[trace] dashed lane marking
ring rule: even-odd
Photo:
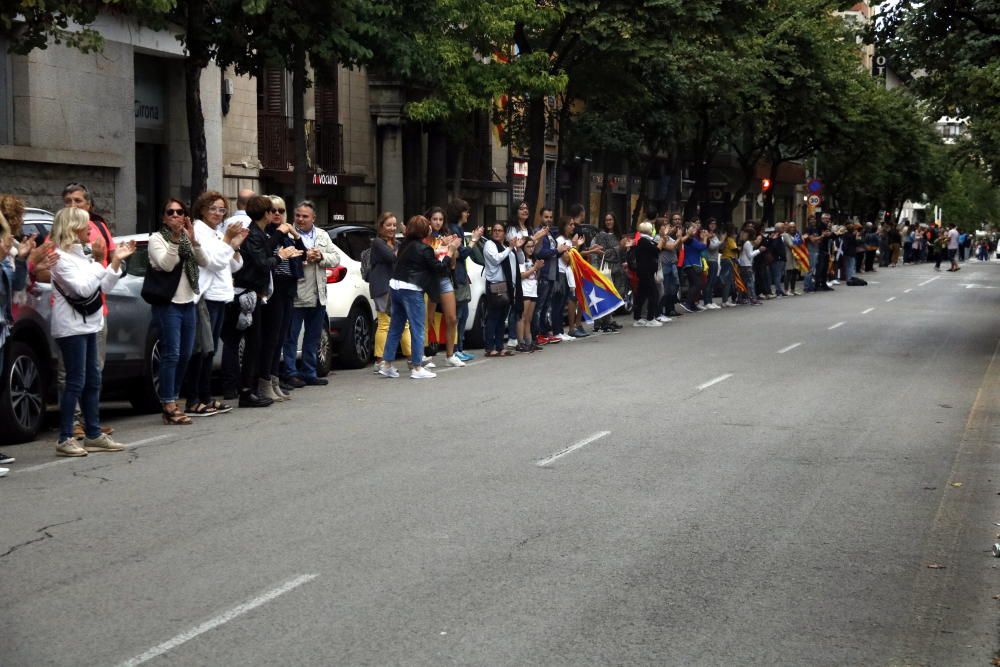
[[[929,279],[923,282],[918,284],[918,287],[923,286],[924,286],[941,278],[941,276],[936,276],[934,277]]]
[[[602,431],[593,434],[549,456],[536,462],[536,467],[544,467],[561,458],[596,441],[609,435],[611,431]]]
[[[863,313],[860,314],[868,314],[874,311],[876,309],[873,307],[871,307],[861,312]]]
[[[910,288],[905,290],[904,289],[904,294],[907,294],[912,292],[913,291],[912,288]]]
[[[319,574],[305,574],[294,578],[262,594],[168,640],[135,657],[120,664],[119,667],[136,667],[166,653],[203,634],[255,609],[296,588],[316,578]]]
[[[702,384],[697,387],[697,391],[702,391],[714,385],[733,377],[733,373],[728,373],[717,377]]]
[[[897,297],[894,296],[887,299],[886,298],[886,303],[888,303],[894,301]]]
[[[833,330],[838,328],[841,327],[846,324],[846,321],[841,321],[829,327],[828,326],[828,330]]]
[[[788,346],[777,351],[777,354],[783,354],[801,346],[804,343],[798,342]]]

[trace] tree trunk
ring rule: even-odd
[[[427,200],[433,205],[443,205],[447,200],[448,195],[447,184],[447,155],[448,145],[447,138],[442,129],[439,125],[433,125],[428,132],[427,169]]]
[[[641,212],[645,209],[648,189],[646,186],[653,167],[658,151],[658,147],[651,147],[650,152],[642,172],[639,195],[635,208],[632,213],[632,223],[631,228],[634,232],[640,221],[639,219]],[[626,198],[631,199],[631,192]],[[630,171],[627,177],[630,178]]]
[[[454,173],[452,181],[452,198],[458,198],[461,194],[461,183],[464,167],[464,158],[465,152],[463,146],[459,144],[457,147],[457,152]]]
[[[203,192],[207,190],[208,167],[207,162],[207,143],[205,133],[205,124],[201,100],[200,81],[203,68],[193,59],[189,57],[184,62],[187,125],[192,167],[190,184],[191,190],[190,196],[192,201]]]
[[[296,203],[305,199],[308,180],[308,162],[304,95],[306,88],[306,54],[305,47],[299,40],[292,44],[293,53],[292,92],[294,147],[294,198]]]
[[[607,168],[608,154],[606,149],[602,153],[602,185],[599,200],[599,205],[600,209],[598,213],[599,228],[603,230],[603,216],[608,210],[608,167]]]
[[[545,97],[536,94],[529,100],[528,117],[529,147],[528,164],[528,172],[525,191],[525,199],[528,204],[530,211],[538,211],[541,183],[541,176],[544,169],[545,159],[545,132],[546,126]]]

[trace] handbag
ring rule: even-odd
[[[610,278],[612,274],[612,270],[610,266],[603,257],[600,266],[600,272],[606,276]]]
[[[455,286],[455,300],[460,303],[465,302],[471,302],[471,287],[468,283],[462,284],[460,283]]]
[[[70,306],[83,317],[83,321],[86,322],[86,316],[95,314],[103,308],[102,291],[99,286],[94,293],[87,297],[79,297],[73,296],[64,291],[55,280],[52,280],[52,284]]]
[[[172,271],[168,272],[157,270],[151,266],[147,267],[141,290],[141,298],[151,305],[165,305],[171,303],[180,282],[183,266],[179,263]]]
[[[495,308],[504,308],[510,306],[510,299],[507,282],[503,281],[501,282],[491,282],[487,284],[487,291],[486,293],[488,306]]]

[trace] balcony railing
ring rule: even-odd
[[[284,115],[265,114],[258,112],[258,157],[264,169],[286,171],[294,164],[294,137],[291,118]],[[311,172],[318,168],[326,173],[338,173],[342,171],[343,137],[342,124],[328,122],[306,121],[307,153],[307,167]]]

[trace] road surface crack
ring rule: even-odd
[[[3,553],[0,553],[0,558],[5,557],[22,548],[54,537],[54,535],[48,531],[53,528],[70,524],[77,522],[82,521],[84,517],[77,517],[76,519],[48,525],[36,530],[41,536],[13,546]]]
[[[105,465],[98,466],[84,470],[79,471],[75,471],[71,474],[76,477],[91,479],[97,479],[101,483],[111,482],[111,479],[95,474],[88,474],[98,470],[110,467],[110,463]]]

